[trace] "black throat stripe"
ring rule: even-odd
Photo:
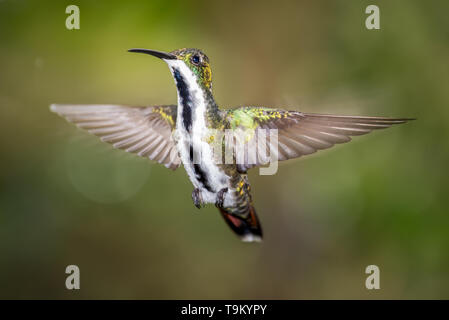
[[[183,124],[186,130],[189,132],[191,131],[192,121],[192,99],[190,95],[186,81],[177,68],[172,68],[175,79],[180,101],[181,106],[177,106],[182,108],[182,114]]]

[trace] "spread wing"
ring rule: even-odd
[[[414,119],[398,118],[344,116],[306,113],[259,107],[242,107],[237,109],[227,110],[225,115],[227,128],[245,130],[251,133],[244,135],[245,139],[234,139],[234,155],[241,171],[245,171],[254,166],[269,164],[270,160],[270,149],[277,154],[277,159],[281,161],[290,159],[313,153],[319,150],[329,148],[336,144],[351,141],[351,136],[367,134],[373,130],[386,128],[396,124],[404,123]],[[268,129],[277,129],[277,147],[274,141],[276,139],[269,139],[270,134]]]
[[[104,141],[112,144],[115,148],[119,148],[159,162],[169,168],[174,170],[181,164],[172,135],[176,121],[176,105],[164,106],[138,107],[132,107],[116,105],[62,105],[52,104],[50,110],[64,117],[69,121],[74,123],[79,127],[99,137]]]

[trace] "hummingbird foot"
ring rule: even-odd
[[[228,188],[222,188],[217,194],[217,199],[215,203],[215,206],[218,208],[223,208],[225,198],[227,191],[228,193]]]
[[[195,188],[192,193],[192,198],[195,206],[199,209],[203,206],[203,201],[201,193],[201,190],[199,188]]]

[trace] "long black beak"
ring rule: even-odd
[[[174,55],[173,54],[160,51],[146,49],[142,49],[136,48],[135,49],[131,49],[127,50],[130,52],[134,52],[147,54],[163,59],[173,60],[178,58]]]

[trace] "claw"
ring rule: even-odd
[[[197,188],[193,190],[192,194],[192,198],[195,206],[199,209],[200,209],[203,204],[203,202],[201,194],[201,190],[198,188]]]
[[[225,197],[227,192],[228,192],[228,188],[222,188],[217,194],[217,201],[215,203],[216,207],[221,208],[223,208],[224,202]]]

